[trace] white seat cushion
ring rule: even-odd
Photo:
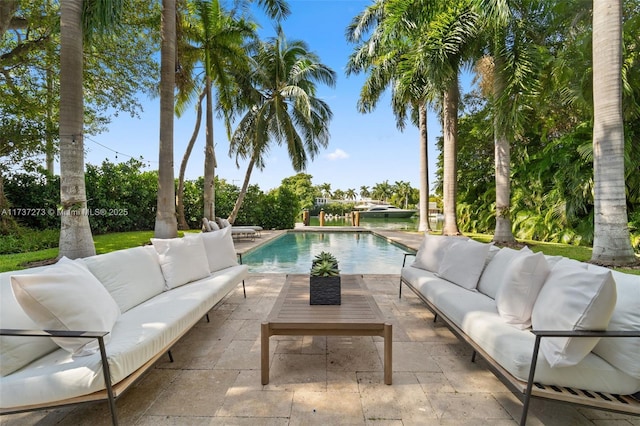
[[[103,331],[110,332],[120,315],[120,309],[103,285],[89,271],[84,264],[63,257],[57,264],[40,273],[11,276],[12,286],[16,298],[26,313],[44,330]],[[76,356],[83,356],[95,353],[98,349],[98,341],[87,339],[63,338],[54,338],[55,343]],[[109,335],[104,339],[108,342]]]
[[[616,303],[616,289],[615,282],[610,271],[589,271],[578,266],[567,265],[562,266],[560,261],[551,271],[535,303],[532,314],[532,325],[534,330],[606,330]],[[573,338],[555,337],[541,339],[540,350],[552,367],[569,366],[577,364],[595,347],[599,340],[598,338]]]

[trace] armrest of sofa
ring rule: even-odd
[[[108,396],[109,404],[112,415],[115,413],[115,399],[112,386],[110,372],[106,352],[104,337],[110,333],[106,331],[92,331],[46,330],[3,329],[0,329],[0,335],[21,337],[19,336],[34,337],[64,337],[94,339],[98,340],[104,380]]]
[[[416,253],[404,253],[403,262],[402,267],[404,267],[406,263],[406,260],[408,256],[416,256]]]
[[[74,331],[60,330],[34,330],[12,329],[0,329],[0,335],[11,336],[40,337],[62,337],[85,338],[102,340],[109,332]]]
[[[595,331],[591,330],[531,330],[535,337],[535,342],[531,362],[530,371],[527,383],[524,400],[521,422],[520,424],[525,424],[534,380],[537,361],[539,353],[540,342],[543,337],[570,337],[575,338],[586,337],[591,338],[595,337],[618,338],[626,338],[640,337],[640,330],[628,330],[624,331],[608,330]]]

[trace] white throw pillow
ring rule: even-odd
[[[210,223],[210,222],[207,218],[203,218],[202,221],[202,232],[211,232],[212,230]]]
[[[230,267],[238,265],[236,253],[231,233],[231,227],[227,227],[221,230],[207,233],[185,235],[185,238],[197,238],[201,239],[204,245],[210,271],[215,272]]]
[[[506,247],[500,249],[498,253],[496,253],[484,269],[477,286],[478,291],[494,299],[496,298],[499,288],[503,281],[509,263],[517,256],[524,253],[532,253],[530,249],[525,246],[520,251]]]
[[[448,247],[445,251],[437,273],[438,276],[454,283],[469,290],[475,290],[477,286],[479,278],[485,266],[486,259],[492,244],[487,244],[468,239],[464,241],[457,241]]]
[[[214,221],[209,221],[210,229],[210,231],[216,231],[221,229],[219,225]]]
[[[145,246],[116,251],[82,259],[82,261],[90,271],[103,285],[111,295],[118,305],[122,313],[163,292],[165,286],[165,282],[159,262],[158,256],[153,246]]]
[[[517,256],[509,263],[495,299],[498,311],[508,324],[512,324],[521,330],[531,327],[531,318],[533,307],[540,291],[550,271],[543,252],[529,254],[522,254]]]
[[[418,268],[434,272],[438,272],[440,263],[447,248],[454,243],[461,240],[467,240],[467,237],[439,236],[426,234],[419,248],[412,266]]]
[[[162,239],[151,238],[151,241],[159,256],[159,261],[165,281],[165,289],[168,290],[205,277],[209,275],[209,270],[206,252],[201,238],[184,238]]]
[[[569,265],[562,267],[556,265],[551,271],[536,300],[532,314],[532,325],[534,330],[606,330],[616,304],[616,284],[610,271],[589,271],[580,267]],[[555,337],[541,339],[540,350],[552,367],[572,366],[578,363],[598,344],[599,338],[573,338]]]
[[[41,328],[46,330],[99,331],[110,332],[120,315],[120,309],[103,285],[89,271],[83,264],[63,257],[58,263],[40,273],[11,276],[11,284],[16,299],[24,310]],[[54,338],[55,343],[75,356],[91,355],[98,350],[99,346],[97,340],[72,338]],[[106,335],[105,342],[109,341],[110,335]]]

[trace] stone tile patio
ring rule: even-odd
[[[260,323],[268,314],[284,281],[284,275],[252,275],[247,281],[247,299],[243,298],[240,286],[210,313],[210,324],[203,319],[172,350],[174,362],[164,358],[130,390],[117,401],[121,425],[339,425],[516,425],[522,405],[513,394],[487,370],[484,361],[470,362],[471,350],[454,336],[442,322],[433,322],[433,316],[414,294],[408,291],[399,300],[397,293],[399,276],[395,275],[365,275],[365,281],[383,312],[394,325],[393,386],[383,384],[382,363],[382,339],[377,337],[314,337],[272,336],[270,384],[260,385]],[[557,425],[640,426],[640,418],[576,407],[553,402],[533,400],[528,425]],[[110,417],[107,403],[101,402],[78,406],[0,417],[1,425],[109,425]]]

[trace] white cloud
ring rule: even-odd
[[[340,160],[349,158],[349,154],[339,148],[338,148],[333,152],[328,154],[327,157],[328,159],[333,161],[336,160]]]

